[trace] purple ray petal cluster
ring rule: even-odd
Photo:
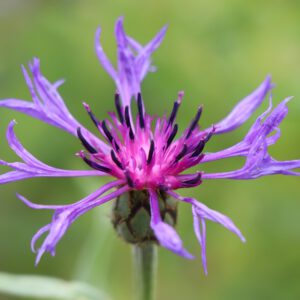
[[[273,87],[270,76],[266,77],[259,87],[236,105],[229,115],[209,128],[201,129],[199,123],[204,107],[199,106],[188,127],[182,130],[177,121],[177,116],[184,94],[180,91],[170,112],[160,117],[154,117],[147,114],[141,91],[141,84],[147,73],[154,70],[151,57],[154,51],[160,46],[166,31],[166,26],[146,45],[141,44],[126,34],[123,25],[123,18],[119,18],[116,23],[115,32],[117,48],[117,68],[113,66],[106,55],[100,42],[101,29],[97,29],[95,43],[97,56],[103,67],[115,82],[117,90],[114,98],[115,112],[109,114],[109,118],[100,121],[87,103],[82,104],[98,131],[97,137],[78,122],[71,114],[57,90],[62,81],[51,83],[42,75],[38,58],[29,65],[30,74],[22,67],[26,83],[29,89],[32,100],[8,99],[0,101],[0,106],[26,114],[63,130],[78,138],[83,148],[76,154],[91,170],[64,170],[49,166],[37,159],[24,148],[14,133],[15,120],[8,125],[7,140],[10,147],[22,161],[10,162],[0,159],[0,164],[10,167],[11,171],[0,175],[0,184],[36,177],[109,176],[112,180],[83,199],[72,204],[58,205],[43,205],[35,204],[18,194],[18,198],[31,208],[40,210],[47,209],[54,211],[51,222],[39,230],[32,239],[32,250],[37,253],[36,265],[46,251],[54,256],[56,246],[71,224],[84,213],[129,191],[144,190],[148,192],[151,211],[151,220],[150,225],[160,245],[185,258],[194,258],[184,247],[181,239],[175,229],[163,221],[160,212],[158,194],[162,191],[177,200],[191,205],[194,222],[194,231],[201,247],[202,264],[207,274],[206,241],[206,220],[218,223],[245,241],[244,237],[231,219],[199,202],[195,198],[181,196],[174,190],[199,186],[205,179],[252,179],[267,175],[278,174],[298,176],[300,173],[295,170],[300,167],[300,160],[278,161],[270,156],[267,148],[276,143],[280,136],[279,126],[288,113],[287,103],[291,98],[285,99],[273,109],[271,99],[269,107],[254,123],[244,138],[237,144],[214,153],[206,151],[206,145],[212,137],[234,130],[247,121],[264,100]],[[241,169],[217,173],[206,173],[202,171],[201,164],[237,156],[245,157],[245,164]],[[132,99],[136,99],[137,113],[135,117],[132,113]],[[38,249],[35,245],[43,234],[48,234]],[[198,166],[198,171],[189,173],[188,168]]]
[[[50,254],[55,255],[55,247],[56,245],[65,233],[69,227],[78,217],[86,212],[115,198],[129,190],[128,186],[119,187],[121,185],[125,183],[121,181],[117,180],[103,186],[91,194],[78,202],[70,205],[39,205],[31,202],[21,195],[17,194],[18,198],[25,203],[25,204],[33,209],[45,209],[54,210],[54,212],[51,223],[41,228],[34,236],[31,243],[31,248],[33,252],[37,253],[36,264],[38,264],[42,256],[45,252],[49,252]],[[38,250],[35,249],[35,243],[45,232],[49,233]],[[104,196],[102,195],[106,192],[115,187],[120,188]]]
[[[17,138],[14,132],[15,121],[11,121],[8,127],[7,132],[7,140],[11,149],[24,161],[22,162],[12,162],[10,163],[0,159],[0,165],[4,165],[9,167],[13,169],[13,171],[0,175],[0,184],[16,181],[28,178],[39,177],[69,177],[92,176],[103,176],[105,173],[94,170],[65,170],[52,167],[47,165],[36,158],[24,148],[20,142]]]
[[[117,69],[114,68],[106,55],[100,42],[101,28],[96,31],[95,39],[96,51],[99,60],[102,66],[113,79],[120,94],[122,102],[124,106],[130,105],[132,98],[137,96],[137,94],[141,92],[141,83],[148,72],[154,71],[155,69],[151,64],[151,55],[160,45],[165,35],[167,28],[166,26],[162,28],[158,34],[148,43],[144,46],[131,37],[126,34],[123,25],[123,17],[121,17],[116,21],[115,31],[117,50]]]

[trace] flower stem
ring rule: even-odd
[[[136,295],[136,300],[153,300],[154,296],[155,281],[157,265],[157,249],[156,245],[152,242],[148,242],[141,244],[137,244],[133,246],[133,257],[135,282],[134,283],[134,288]]]

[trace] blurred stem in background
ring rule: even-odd
[[[105,205],[99,209],[95,209],[91,212],[92,216],[92,220],[89,231],[87,235],[85,243],[82,246],[78,256],[77,263],[72,274],[74,279],[86,282],[92,283],[97,286],[101,283],[101,288],[106,285],[105,281],[108,277],[106,275],[111,261],[110,260],[111,256],[109,254],[111,251],[112,241],[110,227],[111,225],[107,217],[110,213],[110,206]],[[101,270],[100,272],[97,263],[99,256],[100,255],[106,259],[101,260]],[[94,186],[99,185],[99,182],[95,182],[92,186],[88,185],[88,191],[92,190]],[[84,186],[84,192],[88,192],[86,186]],[[95,283],[93,278],[97,278]]]

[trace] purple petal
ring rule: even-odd
[[[211,179],[227,178],[234,179],[254,179],[263,176],[277,174],[300,176],[300,172],[293,171],[293,169],[300,168],[300,160],[278,161],[271,157],[268,152],[268,146],[274,144],[278,139],[280,135],[280,132],[278,127],[288,113],[287,102],[292,98],[288,98],[283,101],[266,117],[266,113],[260,116],[251,128],[243,141],[235,146],[231,147],[231,154],[235,153],[235,154],[247,156],[246,162],[243,168],[235,171],[217,173],[207,174],[203,174],[202,178]],[[275,131],[275,135],[269,135],[273,133]],[[262,120],[264,116],[266,120]]]
[[[243,235],[230,218],[214,210],[208,208],[208,207],[192,198],[184,198],[187,199],[193,200],[193,205],[194,209],[198,216],[202,219],[207,219],[214,222],[218,223],[223,226],[227,229],[234,233],[244,242],[246,241]]]
[[[248,156],[249,150],[257,136],[258,132],[260,128],[264,118],[271,112],[272,108],[272,100],[270,96],[270,101],[268,109],[258,117],[252,126],[243,140],[235,145],[223,150],[213,153],[206,153],[204,157],[200,162],[203,163],[223,159],[236,156]],[[266,141],[268,146],[273,144],[279,139],[280,135],[280,128],[272,126],[269,129],[269,133],[276,130],[275,134],[266,137]],[[284,100],[285,104],[291,98],[288,98]],[[288,109],[284,108],[285,115]]]
[[[160,222],[156,224],[151,224],[151,228],[153,229],[154,233],[160,244],[162,246],[170,250],[174,253],[180,256],[184,257],[188,259],[194,259],[193,255],[191,255],[188,251],[183,248],[182,242],[179,236],[175,230],[169,225],[163,222]]]
[[[207,267],[206,248],[206,228],[205,219],[203,218],[200,219],[197,214],[197,213],[193,206],[192,209],[194,224],[194,228],[195,234],[201,247],[201,251],[202,263],[205,275],[209,274],[208,273]],[[201,225],[200,223],[201,221]]]
[[[20,142],[17,138],[14,131],[14,128],[17,123],[14,120],[9,123],[6,135],[7,140],[10,147],[21,159],[29,165],[32,165],[47,166],[38,160],[24,148]]]
[[[84,199],[73,204],[57,205],[42,205],[34,203],[30,201],[23,196],[19,194],[17,194],[17,196],[24,204],[33,209],[44,210],[44,209],[49,210],[53,210],[64,209],[69,207],[74,206],[89,204],[91,200],[95,198],[100,196],[106,192],[111,189],[125,184],[124,180],[115,180],[104,185],[96,191]]]
[[[25,149],[17,138],[14,132],[15,121],[11,121],[8,127],[7,134],[7,138],[9,145],[14,152],[24,161],[22,162],[15,162],[11,163],[1,160],[0,161],[0,165],[5,165],[15,170],[11,171],[4,174],[0,175],[0,184],[2,184],[14,181],[21,180],[28,178],[39,177],[70,177],[93,176],[103,176],[108,174],[99,171],[93,170],[65,170],[52,167],[45,164],[36,158]]]
[[[151,217],[151,228],[153,229],[154,233],[160,244],[162,246],[170,250],[176,254],[184,257],[188,259],[193,259],[194,257],[186,250],[183,247],[182,241],[176,231],[169,225],[163,222],[161,218],[160,213],[158,199],[156,192],[153,190],[149,190],[150,197]]]
[[[271,90],[273,86],[271,82],[271,77],[268,75],[264,82],[253,92],[248,96],[239,102],[234,108],[228,116],[216,124],[214,125],[215,129],[215,134],[219,134],[228,132],[233,130],[237,128],[244,123],[261,104],[264,99],[269,91]]]
[[[162,42],[165,36],[167,30],[167,26],[164,26],[158,33],[144,48],[137,42],[132,38],[127,36],[127,39],[131,46],[135,46],[135,50],[139,52],[135,62],[139,79],[141,82],[150,70],[151,72],[151,55],[152,55],[154,51],[156,51]]]
[[[237,235],[241,240],[241,241],[245,242],[245,238],[240,231],[235,225],[230,218],[220,213],[209,208],[205,205],[197,201],[196,199],[187,197],[183,197],[173,191],[166,192],[171,196],[178,200],[188,203],[192,205],[192,211],[194,218],[194,227],[195,233],[201,247],[202,262],[205,274],[207,274],[206,248],[206,229],[205,220],[209,220],[218,223]],[[201,221],[201,226],[199,225]]]
[[[31,241],[31,250],[34,254],[35,253],[37,252],[35,248],[35,245],[38,239],[45,233],[50,230],[51,226],[51,224],[49,224],[41,228],[36,232]]]
[[[51,113],[57,115],[57,117],[64,118],[75,125],[78,122],[71,115],[58,91],[57,93],[57,88],[64,82],[60,79],[59,82],[51,83],[42,75],[40,68],[40,62],[38,58],[34,58],[32,63],[29,66],[32,74],[33,80],[33,84],[32,89],[34,87],[38,95],[39,95],[40,101],[37,100],[36,103],[44,104],[47,107],[51,108]]]
[[[114,68],[106,55],[100,42],[101,30],[101,28],[99,27],[96,32],[95,37],[95,47],[98,58],[103,67],[107,72],[113,79],[115,82],[117,79],[117,74]]]
[[[52,219],[52,222],[39,230],[34,236],[32,240],[31,247],[35,251],[35,244],[41,235],[48,231],[49,231],[47,236],[38,250],[35,264],[38,264],[42,256],[46,252],[50,252],[53,256],[55,253],[55,248],[57,244],[66,232],[70,225],[81,215],[95,207],[105,203],[117,197],[130,189],[126,185],[113,192],[102,197],[98,199],[98,198],[103,192],[103,187],[93,193],[87,197],[78,202],[74,204],[65,206],[61,208],[56,209]]]
[[[1,100],[0,103],[0,107],[5,107],[13,110],[18,111],[31,116],[38,119],[41,119],[41,114],[37,109],[35,104],[27,101],[15,99],[7,99],[5,100]],[[51,120],[47,118],[47,123],[52,122]],[[54,122],[50,125],[52,125],[56,126]]]
[[[197,214],[199,218],[203,218],[220,224],[237,235],[243,242],[245,242],[245,238],[244,237],[236,226],[230,218],[218,212],[207,207],[207,206],[193,198],[187,197],[183,197],[176,193],[172,191],[168,191],[168,195],[169,194],[176,199],[177,199],[184,202],[191,203],[194,208],[195,213]]]
[[[121,98],[124,107],[125,106],[130,105],[132,98],[136,98],[138,93],[141,91],[141,84],[146,74],[154,69],[151,65],[151,55],[160,45],[168,28],[164,27],[161,30],[147,45],[143,46],[125,33],[123,22],[124,17],[120,17],[116,22],[115,31],[117,46],[117,69],[116,71],[105,54],[99,40],[101,31],[99,27],[96,33],[96,52],[100,62],[104,68],[114,81]]]
[[[117,42],[118,52],[117,50],[118,56],[118,73],[117,88],[120,93],[122,101],[124,106],[130,105],[130,103],[132,96],[136,96],[140,90],[140,83],[138,79],[137,71],[134,60],[135,60],[134,56],[132,52],[128,46],[127,37],[123,27],[123,19],[121,16],[116,23],[115,33]]]
[[[63,205],[42,205],[33,203],[29,200],[23,196],[17,193],[16,195],[24,204],[33,209],[44,209],[53,210],[60,209],[64,207]]]
[[[0,101],[0,107],[4,107],[21,112],[37,119],[64,130],[77,137],[77,128],[79,127],[84,128],[71,114],[65,104],[57,89],[62,84],[61,80],[51,84],[42,74],[40,68],[40,64],[39,59],[35,58],[29,66],[32,75],[31,79],[25,68],[22,65],[22,70],[24,75],[25,81],[29,89],[33,102],[15,99],[8,99]],[[98,147],[102,149],[105,153],[109,151],[109,147],[91,133],[88,134],[90,139],[97,141]],[[88,132],[86,129],[83,130]]]
[[[66,107],[61,97],[57,91],[57,84],[51,84],[42,74],[40,70],[40,62],[36,57],[30,65],[30,69],[32,74],[32,80],[23,66],[22,68],[23,73],[34,103],[29,103],[25,101],[11,99],[0,101],[0,106],[1,106],[16,110],[41,120],[54,126],[56,126],[76,136],[76,130],[79,123],[75,120]]]

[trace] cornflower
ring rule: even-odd
[[[7,132],[7,139],[10,147],[20,158],[22,162],[8,162],[0,159],[0,164],[11,168],[12,170],[0,176],[0,184],[38,177],[56,177],[109,176],[112,180],[81,200],[70,205],[42,205],[33,203],[17,193],[17,197],[32,209],[54,211],[51,222],[40,229],[33,237],[31,244],[32,251],[37,253],[36,260],[37,265],[45,251],[55,255],[55,247],[70,226],[79,216],[96,207],[114,199],[125,201],[121,196],[128,195],[138,198],[138,206],[144,206],[149,213],[150,231],[141,239],[128,242],[140,243],[146,241],[153,241],[179,255],[189,259],[194,258],[184,247],[180,238],[173,226],[176,220],[176,208],[168,202],[170,198],[191,205],[194,224],[194,230],[201,247],[202,264],[207,274],[206,249],[206,219],[218,223],[234,233],[243,241],[246,240],[231,219],[190,197],[184,197],[177,193],[177,189],[196,187],[206,180],[223,178],[244,180],[275,174],[300,176],[294,169],[300,167],[300,160],[278,161],[271,157],[267,150],[269,146],[275,144],[280,136],[279,125],[288,113],[287,103],[291,98],[286,98],[273,109],[271,99],[268,109],[258,117],[244,138],[238,143],[226,149],[213,153],[205,151],[206,145],[212,137],[235,130],[247,120],[261,104],[273,87],[269,75],[252,93],[237,104],[227,117],[208,128],[201,130],[198,124],[203,108],[199,106],[190,124],[179,137],[176,116],[184,95],[180,91],[170,113],[160,117],[153,117],[147,114],[141,92],[141,84],[147,73],[155,70],[151,63],[151,55],[160,45],[166,32],[166,26],[146,45],[142,45],[124,32],[122,16],[116,21],[115,31],[117,46],[117,69],[115,69],[105,54],[100,42],[101,28],[97,30],[95,37],[96,52],[100,63],[116,84],[115,103],[116,113],[109,113],[110,119],[99,121],[87,103],[82,104],[99,132],[99,137],[93,134],[76,120],[69,111],[57,90],[64,81],[50,82],[41,73],[39,60],[35,57],[29,65],[30,74],[22,65],[22,70],[32,98],[32,102],[12,98],[0,101],[0,106],[20,112],[59,128],[78,138],[85,150],[76,153],[91,170],[65,170],[52,167],[40,161],[25,149],[14,133],[15,120],[10,122]],[[241,168],[230,172],[208,173],[201,171],[201,164],[237,156],[245,157],[245,165]],[[44,233],[48,233],[39,249],[35,249],[36,242]],[[198,165],[199,171],[189,174],[184,171]],[[132,113],[132,101],[136,102],[137,108],[136,118]],[[173,222],[165,220],[168,211],[173,214]],[[114,220],[115,227],[119,226],[120,216],[116,216]],[[115,213],[120,214],[115,207]]]

